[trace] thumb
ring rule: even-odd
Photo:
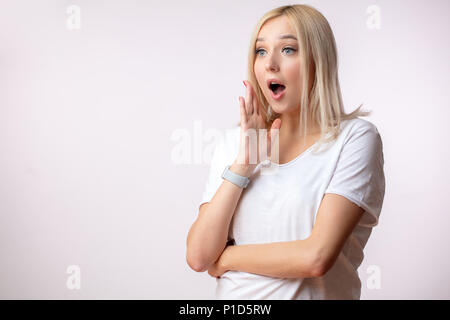
[[[281,127],[281,119],[278,118],[274,120],[271,126],[270,133],[271,140],[276,138],[279,134],[279,130]]]
[[[274,120],[271,126],[271,130],[274,129],[280,129],[281,127],[281,120],[282,119],[278,118]]]
[[[274,120],[271,126],[268,137],[268,150],[270,155],[272,152],[272,143],[274,143],[278,137],[279,135],[279,130],[281,127],[281,119],[278,118]]]

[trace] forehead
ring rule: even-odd
[[[287,34],[296,35],[295,30],[290,23],[287,17],[283,16],[277,16],[279,17],[272,18],[266,21],[261,28],[258,34],[258,38],[271,39],[275,40],[281,35]]]

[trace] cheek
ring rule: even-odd
[[[258,81],[263,77],[264,73],[264,72],[261,67],[260,63],[255,62],[254,67],[254,71],[255,75],[258,80]]]
[[[301,77],[302,79],[301,73],[300,64],[296,62],[292,62],[294,63],[289,64],[286,69],[286,78],[290,80],[288,81],[293,84],[299,85],[301,82]]]

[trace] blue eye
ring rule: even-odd
[[[282,49],[285,50],[290,50],[294,52],[298,50],[295,49],[290,47],[286,47]],[[262,56],[258,54],[262,51],[266,51],[263,49],[257,49],[255,52],[255,54],[258,56]]]
[[[296,51],[295,49],[288,47],[282,49],[284,50],[285,49],[289,50]]]

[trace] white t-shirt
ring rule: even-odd
[[[317,154],[313,154],[312,150],[316,143],[294,159],[284,164],[271,163],[277,169],[275,174],[261,174],[261,162],[255,169],[250,177],[251,181],[243,191],[230,224],[228,239],[234,239],[236,245],[290,241],[306,239],[312,231],[319,206],[325,193],[335,193],[345,197],[365,210],[361,219],[346,242],[334,265],[324,276],[311,278],[278,278],[238,271],[227,271],[217,280],[216,299],[360,299],[361,283],[357,271],[364,257],[363,250],[372,230],[378,223],[385,192],[384,162],[382,140],[375,125],[364,119],[358,118],[341,122],[341,130],[337,139],[322,146]],[[221,177],[224,168],[235,160],[238,153],[240,134],[240,126],[226,131],[225,138],[217,141],[211,160],[209,174],[200,204],[210,201],[223,181]]]

